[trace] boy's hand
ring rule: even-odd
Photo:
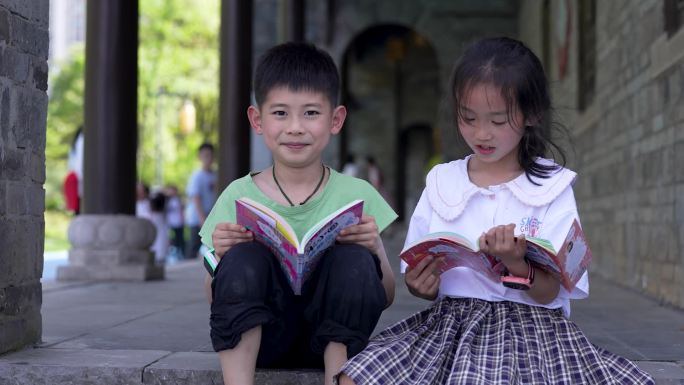
[[[412,269],[409,265],[406,269],[404,276],[407,287],[410,293],[414,296],[428,300],[434,300],[437,296],[440,283],[439,270],[439,266],[443,261],[440,259],[436,259],[432,256],[428,256],[422,260]]]
[[[362,215],[361,221],[358,224],[350,226],[342,230],[341,231],[336,240],[342,243],[354,243],[368,248],[373,254],[378,255],[380,246],[380,237],[377,225],[373,216]]]
[[[527,265],[524,261],[524,257],[526,253],[527,248],[524,235],[514,236],[515,224],[510,224],[492,227],[488,232],[481,235],[479,242],[481,250],[487,254],[494,256],[500,259],[503,264],[512,272],[522,270],[527,271]]]
[[[223,223],[218,223],[215,228],[212,234],[212,241],[216,257],[220,259],[231,247],[239,243],[251,241],[253,240],[253,233],[249,231],[243,226],[231,223],[225,222]]]

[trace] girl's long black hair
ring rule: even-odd
[[[552,127],[563,127],[551,120],[552,108],[548,83],[541,62],[532,51],[521,42],[507,37],[481,39],[467,48],[457,63],[450,81],[451,98],[450,105],[455,108],[457,126],[462,115],[461,102],[477,84],[490,84],[500,89],[507,106],[510,122],[516,106],[523,115],[524,132],[519,146],[518,159],[529,181],[539,186],[531,177],[546,178],[561,166],[557,165],[544,165],[536,162],[536,157],[545,157],[550,149],[561,158],[555,161],[564,167],[566,159],[564,151],[552,141],[551,132]]]

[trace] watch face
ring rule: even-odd
[[[501,277],[501,281],[504,286],[510,288],[518,290],[529,290],[531,286],[529,281],[527,278],[523,278],[510,276]]]

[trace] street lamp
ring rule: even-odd
[[[189,134],[194,131],[196,123],[196,109],[194,105],[191,100],[186,98],[183,103],[179,112],[179,126],[181,133],[185,135]]]

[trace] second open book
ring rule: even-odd
[[[470,240],[456,233],[446,232],[440,232],[427,235],[409,245],[401,252],[400,256],[409,266],[413,267],[426,257],[432,255],[436,258],[443,258],[443,262],[440,266],[440,273],[459,266],[471,268],[498,282],[505,268],[495,257],[486,254],[480,250],[477,240]],[[584,273],[592,259],[592,255],[583,232],[577,220],[574,220],[559,251],[556,251],[548,240],[526,236],[527,248],[526,256],[532,264],[546,271],[559,280],[566,290],[571,291]]]
[[[280,215],[266,206],[248,198],[243,197],[235,201],[236,207],[236,222],[253,232],[255,240],[267,246],[277,258],[295,294],[301,294],[302,286],[316,266],[326,249],[333,245],[340,231],[345,228],[360,222],[363,210],[363,200],[355,200],[337,210],[321,220],[313,226],[299,239],[290,224]]]

